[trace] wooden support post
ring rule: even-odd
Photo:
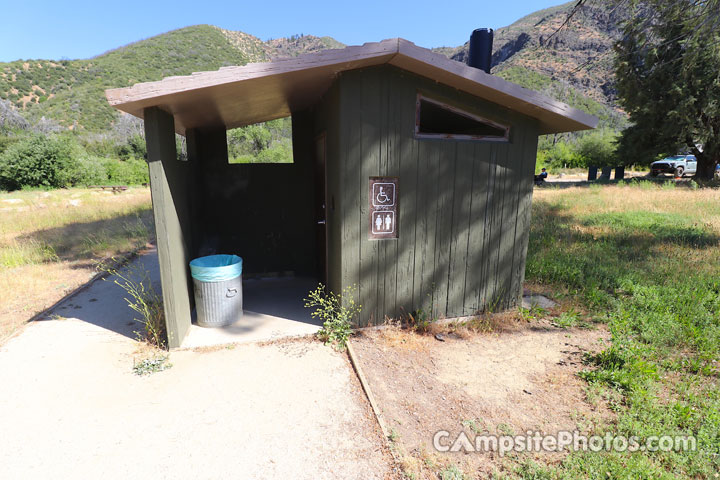
[[[174,120],[173,116],[156,107],[144,109],[145,129],[150,181],[163,295],[165,318],[167,329],[169,348],[176,348],[180,346],[191,324],[191,304],[189,287],[189,251],[187,241],[191,237],[189,233],[188,215],[189,166],[177,160],[176,154]]]

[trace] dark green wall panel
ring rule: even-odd
[[[342,286],[358,286],[357,300],[364,306],[360,324],[379,323],[385,318],[432,307],[439,316],[467,316],[488,307],[504,308],[515,305],[520,294],[527,243],[537,130],[534,120],[392,67],[385,66],[343,73],[339,80],[339,139],[338,158],[340,174],[338,188],[342,192]],[[512,125],[511,142],[506,144],[447,140],[419,140],[414,138],[415,104],[417,92],[463,108],[486,118]],[[399,240],[368,240],[368,180],[370,176],[399,176]]]

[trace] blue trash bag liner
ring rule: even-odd
[[[200,281],[207,282],[217,282],[230,280],[239,276],[242,274],[242,258],[236,255],[219,254],[196,258],[190,262],[190,268],[192,277]]]

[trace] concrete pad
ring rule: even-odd
[[[320,327],[314,324],[277,317],[249,311],[244,311],[243,317],[236,323],[229,326],[214,328],[206,328],[193,324],[182,344],[182,349],[223,345],[237,343],[248,343],[270,341],[285,338],[293,338],[311,336],[318,332]]]
[[[243,297],[244,315],[232,326],[217,328],[207,328],[193,324],[182,344],[183,349],[239,343],[265,342],[285,338],[294,338],[313,335],[319,330],[321,323],[310,316],[310,310],[304,307],[303,299],[319,284],[314,278],[279,277],[267,279],[244,279],[243,284]],[[47,315],[46,319],[58,317],[76,319],[99,326],[133,339],[137,338],[135,332],[143,326],[134,320],[136,315],[127,307],[126,292],[114,282],[114,276],[97,281],[86,289],[59,305]],[[138,274],[145,274],[159,295],[162,291],[157,254],[157,250],[153,249],[135,259],[121,271],[125,274],[131,270],[136,278]]]
[[[60,317],[33,323],[0,348],[0,478],[100,478],[215,479],[219,478],[378,479],[390,477],[391,456],[384,450],[382,437],[345,355],[311,340],[258,345],[249,344],[207,351],[171,351],[171,369],[141,378],[132,373],[133,361],[139,357],[139,344],[132,339],[132,313],[122,299],[122,293],[110,280],[97,282],[56,309]]]
[[[111,276],[94,282],[87,288],[60,304],[47,314],[45,320],[59,317],[69,319],[76,319],[108,330],[119,334],[131,339],[137,339],[136,331],[143,326],[134,320],[137,315],[129,308],[125,299],[128,295],[115,281],[116,277]],[[136,279],[140,275],[147,275],[157,293],[161,295],[161,288],[159,268],[156,250],[152,250],[147,253],[139,256],[130,263],[128,267],[121,269],[124,274],[131,271]]]
[[[296,337],[313,335],[319,330],[321,323],[310,316],[310,310],[304,307],[303,299],[318,285],[316,280],[308,278],[282,277],[266,279],[243,279],[243,315],[234,325],[217,328],[206,328],[193,324],[182,344],[182,348],[192,348],[233,343],[245,343],[274,340],[281,338]]]

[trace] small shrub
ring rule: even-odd
[[[431,326],[436,320],[433,316],[431,311],[421,308],[417,310],[407,314],[406,322],[408,327],[418,333],[424,334],[429,332]]]
[[[166,348],[166,340],[167,336],[162,298],[155,290],[150,279],[149,274],[142,266],[133,266],[121,270],[105,264],[99,264],[98,269],[106,272],[116,277],[112,282],[124,289],[128,296],[124,298],[130,308],[140,315],[140,318],[133,319],[143,325],[143,332],[136,332],[139,339],[146,341],[150,344],[159,348]]]
[[[483,419],[479,418],[475,419],[464,420],[461,422],[463,426],[468,427],[474,433],[478,435],[485,431],[487,427]]]
[[[570,310],[562,313],[559,317],[555,318],[553,322],[557,327],[562,328],[569,328],[577,326],[581,323],[580,315],[574,310]]]
[[[362,306],[355,303],[354,297],[355,287],[347,287],[339,294],[325,292],[325,287],[321,284],[315,290],[311,291],[305,301],[305,307],[315,309],[310,315],[323,321],[323,325],[318,333],[319,338],[327,345],[333,345],[340,351],[345,350],[351,330],[353,319],[361,312]]]
[[[144,359],[138,362],[134,362],[133,371],[137,376],[142,376],[166,370],[172,367],[172,365],[169,361],[169,355],[156,355],[152,357]]]
[[[547,311],[538,305],[533,303],[529,309],[522,307],[518,307],[519,315],[521,319],[529,322],[542,318],[547,315]]]

